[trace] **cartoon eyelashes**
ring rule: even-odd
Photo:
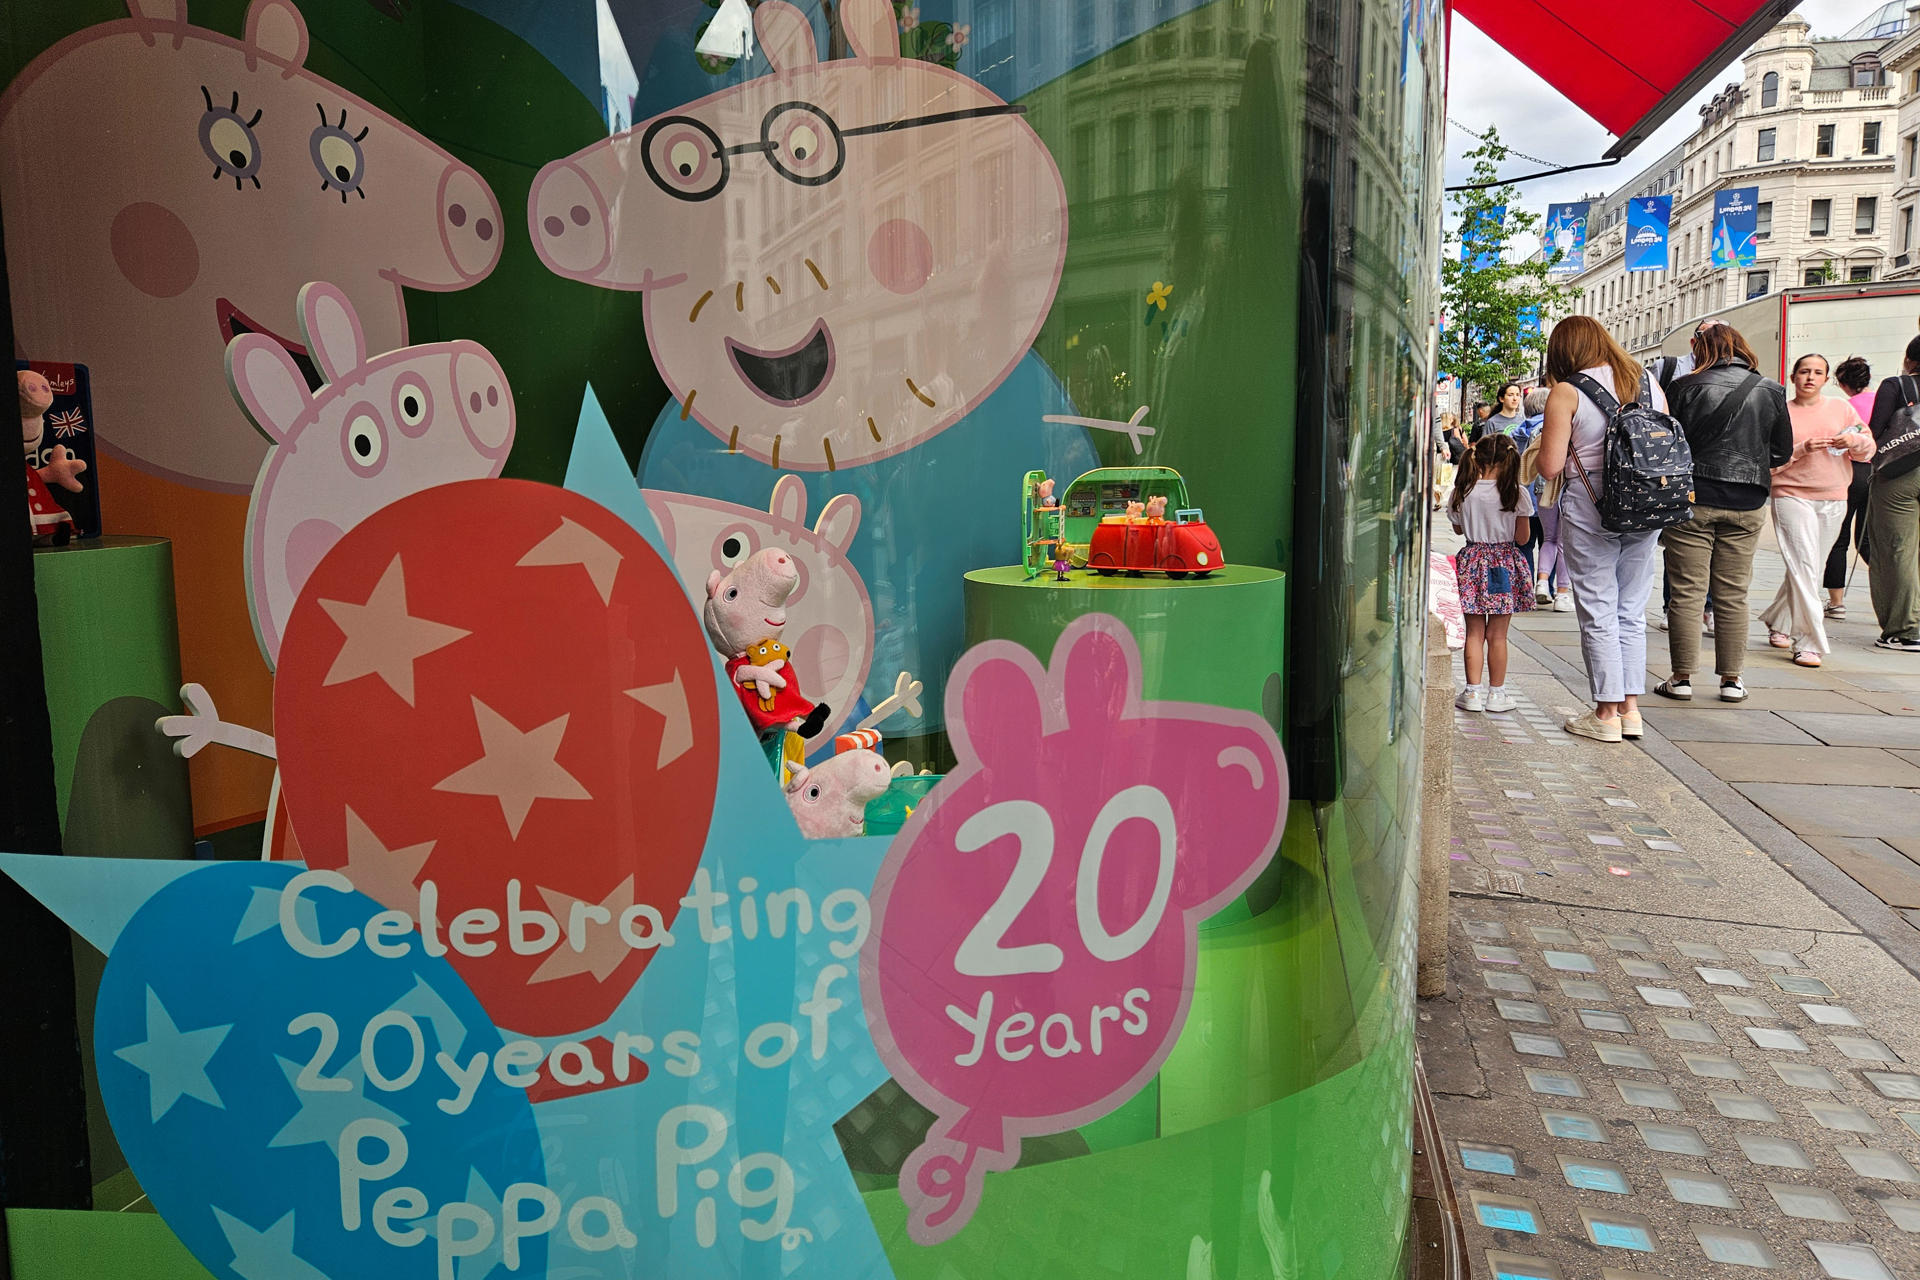
[[[209,86],[199,86],[205,109],[197,128],[201,148],[214,165],[213,178],[233,180],[237,191],[250,182],[255,189],[263,187],[259,175],[265,153],[257,131],[266,113],[260,108],[244,113],[238,91],[233,91],[226,106],[217,106]],[[372,126],[362,126],[356,133],[349,130],[347,109],[341,106],[337,123],[329,120],[326,104],[316,103],[321,123],[308,137],[309,156],[321,179],[321,190],[337,192],[343,204],[350,193],[366,199],[364,185],[366,162],[361,143],[367,138]]]

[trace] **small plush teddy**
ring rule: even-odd
[[[64,446],[54,446],[46,465],[36,468],[33,462],[44,434],[44,414],[53,404],[53,392],[46,378],[33,370],[19,370],[17,375],[27,476],[29,528],[35,541],[65,543],[74,529],[72,517],[53,497],[46,484],[50,481],[72,492],[82,492],[83,486],[77,478],[88,467],[86,462],[73,456]]]
[[[747,649],[745,669],[749,667],[763,670],[769,673],[778,673],[789,664],[790,652],[778,638],[765,637]],[[765,678],[753,677],[741,683],[751,683],[759,694],[759,705],[761,710],[771,712],[775,709],[774,686]]]

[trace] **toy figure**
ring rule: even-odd
[[[1070,574],[1071,562],[1066,551],[1063,543],[1056,551],[1053,564],[1057,582],[1070,582]]]
[[[1128,522],[1140,521],[1143,517],[1144,505],[1139,501],[1128,501],[1125,507],[1125,517]]]
[[[1149,499],[1146,505],[1145,512],[1148,521],[1156,523],[1164,521],[1167,502],[1167,498],[1162,494]]]
[[[1036,507],[1043,510],[1052,508],[1055,485],[1055,481],[1049,477],[1041,480],[1036,487]]]
[[[44,414],[53,403],[53,392],[46,378],[33,370],[20,370],[17,374],[24,452],[26,462],[30,532],[35,542],[65,544],[73,532],[72,516],[55,501],[46,483],[51,481],[72,492],[81,492],[83,487],[76,477],[88,467],[86,462],[73,456],[65,446],[54,446],[46,465],[36,468],[32,463],[44,434]]]
[[[892,772],[884,758],[871,750],[857,749],[836,754],[815,767],[796,770],[786,787],[788,802],[803,836],[812,839],[863,835],[866,803],[885,794],[891,783]]]
[[[709,577],[702,619],[711,642],[726,661],[726,670],[755,729],[765,742],[779,743],[786,731],[810,738],[821,732],[831,713],[827,704],[807,701],[799,686],[788,649],[778,639],[787,622],[785,604],[799,584],[799,570],[791,554],[767,547],[750,556],[724,575],[715,569]],[[759,663],[756,652],[766,655],[769,665]]]

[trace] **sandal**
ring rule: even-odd
[[[1676,700],[1685,701],[1691,700],[1693,696],[1690,681],[1675,678],[1671,678],[1657,683],[1653,691],[1659,695]]]
[[[1769,643],[1772,647],[1784,649],[1790,648],[1792,643],[1790,635],[1769,630]]]
[[[1797,665],[1810,668],[1819,668],[1822,664],[1820,655],[1811,651],[1795,651],[1792,661]]]

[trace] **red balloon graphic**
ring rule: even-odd
[[[341,870],[362,892],[414,917],[417,934],[363,939],[360,946],[447,946],[448,958],[501,1026],[529,1035],[561,1035],[603,1022],[638,979],[674,918],[706,841],[718,771],[717,695],[705,636],[668,564],[623,520],[584,497],[559,488],[513,480],[479,480],[432,488],[389,505],[347,533],[312,572],[289,619],[276,678],[275,714],[283,803],[309,867]]]

